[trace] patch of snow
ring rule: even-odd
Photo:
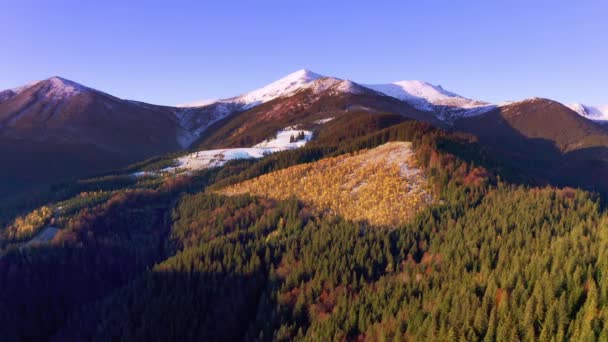
[[[274,152],[279,151],[279,149],[267,148],[231,148],[227,149],[205,150],[192,153],[177,159],[176,158],[177,166],[167,168],[160,170],[160,173],[184,171],[192,171],[221,166],[230,160],[243,159],[255,159],[263,157]],[[146,175],[151,175],[151,173],[147,173]]]
[[[568,107],[582,116],[590,120],[597,121],[608,121],[608,105],[600,106],[589,106],[579,103],[575,103],[567,105]]]
[[[363,91],[361,86],[349,80],[344,80],[339,83],[334,89],[340,92],[357,94],[362,92]]]
[[[142,171],[131,174],[135,177],[154,176],[166,173],[172,173],[184,171],[189,172],[209,168],[222,166],[227,162],[231,160],[242,159],[258,159],[273,153],[281,151],[295,149],[303,146],[312,139],[312,131],[296,129],[298,127],[291,126],[277,132],[276,137],[263,142],[249,148],[235,148],[208,150],[194,152],[176,159],[176,166],[168,167],[158,171]],[[298,137],[299,133],[305,136],[297,141],[289,141]]]
[[[181,108],[188,107],[200,107],[209,105],[219,101],[216,99],[203,99],[205,100],[201,100],[188,103],[180,104],[179,104],[175,106]]]
[[[40,233],[30,240],[27,244],[29,246],[46,243],[50,242],[52,240],[59,230],[58,228],[51,226],[46,226]]]
[[[315,124],[324,124],[334,119],[334,117],[329,117],[331,118],[327,118],[314,121]]]
[[[324,92],[329,91],[332,95],[344,93],[360,94],[370,90],[365,88],[360,85],[349,80],[344,80],[336,78],[330,77],[325,77],[314,81],[302,86],[301,89],[310,89],[314,94],[318,94]]]
[[[73,96],[91,90],[88,88],[75,82],[55,76],[48,79],[46,82],[48,84],[48,88],[45,94],[45,98],[58,100]]]
[[[431,103],[448,98],[456,97],[456,94],[449,92],[425,82],[413,80],[409,81],[400,81],[388,84],[364,85],[369,88],[384,94],[413,104],[419,109],[426,110],[432,110]]]
[[[294,127],[289,127],[279,131],[274,139],[271,139],[255,145],[252,147],[257,148],[269,148],[282,150],[293,149],[298,148],[303,146],[312,139],[313,132],[306,130],[298,130]],[[304,138],[297,141],[289,141],[296,139],[300,134],[304,134]]]
[[[260,158],[264,155],[264,151],[261,149],[247,148],[238,148],[234,149],[222,149],[201,151],[193,153],[177,159],[178,166],[167,169],[166,170],[184,169],[189,171],[220,166],[231,160],[238,159]]]
[[[156,176],[157,174],[157,172],[153,171],[139,171],[141,172],[136,172],[130,175],[136,178],[150,176]]]

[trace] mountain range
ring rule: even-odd
[[[465,341],[608,340],[608,275],[604,271],[608,264],[608,215],[605,204],[608,187],[608,126],[587,117],[593,110],[583,106],[584,114],[556,101],[539,97],[499,105],[473,100],[421,81],[403,81],[381,85],[366,85],[301,70],[257,90],[235,97],[178,107],[153,105],[116,97],[59,77],[0,92],[0,272],[0,330],[3,341],[103,341],[118,340],[165,341],[416,340]]]
[[[33,189],[60,181],[106,172],[155,156],[187,150],[252,146],[267,139],[284,127],[358,112],[395,114],[405,118],[423,121],[448,130],[457,130],[476,135],[480,142],[545,181],[593,187],[597,184],[577,168],[582,164],[585,170],[595,175],[603,173],[606,166],[605,149],[608,145],[608,134],[601,122],[608,119],[606,108],[576,104],[567,106],[551,100],[537,98],[503,104],[494,104],[467,98],[424,81],[401,81],[385,84],[365,85],[342,79],[320,75],[307,70],[300,70],[259,89],[228,99],[199,101],[184,106],[162,106],[122,99],[60,77],[55,77],[0,92],[0,164],[5,165],[0,181],[2,185],[0,196]],[[568,174],[554,170],[568,157]]]

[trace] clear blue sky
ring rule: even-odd
[[[362,83],[379,83],[407,79],[425,80],[466,96],[491,101],[515,100],[533,96],[549,97],[565,102],[578,101],[590,104],[608,104],[608,0],[567,1],[529,0],[525,1],[491,0],[359,1],[264,0],[246,1],[60,1],[1,0],[0,5],[0,90],[32,81],[58,75],[121,97],[162,104],[176,104],[200,99],[228,97],[259,87],[298,69],[306,68],[318,73],[350,79]]]

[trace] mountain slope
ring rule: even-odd
[[[480,135],[497,136],[501,137],[510,133],[509,129],[515,130],[525,138],[532,139],[544,139],[552,142],[562,152],[568,152],[582,148],[608,145],[608,132],[601,126],[579,115],[567,107],[555,101],[539,98],[534,98],[502,106],[492,112],[482,116],[459,121],[459,127],[475,129]],[[475,126],[474,123],[480,123],[480,127]]]
[[[179,150],[194,140],[193,134],[181,127],[175,108],[150,105],[133,101],[124,100],[59,77],[53,77],[21,88],[2,92],[0,108],[0,163],[3,167],[0,195],[24,188],[34,188],[40,185],[80,176],[107,171],[143,159],[156,155]]]
[[[58,77],[54,77],[30,86],[0,103],[0,135],[4,137],[37,141],[51,141],[75,143],[92,143],[103,149],[126,154],[125,145],[135,150],[162,152],[180,148],[176,137],[183,133],[173,115],[162,107],[149,105],[141,105],[135,102],[122,100],[104,93]]]
[[[560,103],[548,99],[535,98],[502,106],[491,112],[479,116],[460,119],[455,122],[455,128],[475,134],[483,145],[488,146],[505,160],[546,182],[568,185],[580,186],[591,189],[608,190],[608,181],[600,175],[608,173],[608,131],[605,127],[583,117]]]

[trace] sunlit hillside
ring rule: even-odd
[[[247,193],[278,199],[296,197],[319,210],[337,214],[355,221],[367,221],[371,224],[384,226],[404,223],[419,209],[431,201],[427,181],[422,172],[416,165],[410,142],[391,142],[370,150],[365,150],[353,155],[349,154],[292,167],[262,176],[221,190],[222,194],[233,195]]]

